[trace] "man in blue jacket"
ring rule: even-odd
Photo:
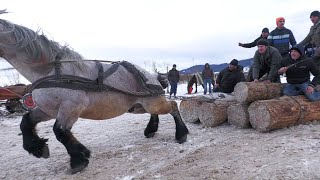
[[[280,17],[276,19],[276,21],[277,27],[269,34],[268,39],[269,44],[277,49],[283,58],[284,58],[288,57],[290,48],[290,44],[292,46],[296,45],[296,41],[293,34],[291,30],[284,27],[285,21],[286,20],[282,17]]]

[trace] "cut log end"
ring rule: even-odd
[[[241,82],[237,83],[234,89],[234,91],[235,99],[239,102],[246,102],[248,97],[248,94],[249,90],[247,84],[244,82]]]
[[[263,104],[258,102],[253,102],[248,109],[250,122],[252,126],[252,127],[261,132],[266,132],[270,131],[270,123],[271,118],[269,110],[267,106]]]
[[[196,101],[190,100],[182,100],[180,104],[180,113],[184,121],[192,123],[197,123],[195,122],[199,121],[199,114],[198,116],[199,110],[198,103]]]
[[[227,110],[228,118],[228,122],[233,125],[240,128],[247,128],[251,127],[251,125],[249,119],[248,106],[250,106],[246,103],[239,103],[231,105],[230,105]]]

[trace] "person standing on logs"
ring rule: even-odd
[[[206,63],[204,68],[202,72],[202,75],[204,83],[204,94],[208,93],[207,92],[207,89],[209,89],[209,94],[213,93],[212,92],[212,86],[211,86],[213,82],[214,73],[212,69],[211,69],[209,64],[207,63]]]
[[[294,36],[291,30],[284,27],[285,21],[286,20],[282,17],[278,17],[280,18],[276,18],[276,23],[277,27],[272,31],[270,33],[267,39],[268,39],[269,45],[274,47],[277,48],[283,58],[285,58],[289,56],[290,45],[292,46],[296,45],[296,41]]]
[[[316,86],[320,80],[320,72],[312,59],[308,58],[304,55],[304,51],[302,46],[295,46],[291,48],[289,57],[282,60],[280,64],[280,68],[277,73],[281,74],[286,73],[286,78],[288,83],[283,90],[283,94],[289,96],[295,96],[304,94],[310,101],[315,101],[320,100],[320,92],[315,91]],[[314,75],[313,81],[310,81],[310,72]]]
[[[180,79],[179,71],[176,68],[176,64],[173,64],[173,68],[169,71],[168,75],[168,79],[170,83],[171,88],[170,91],[170,97],[169,97],[170,99],[173,93],[174,97],[175,99],[176,97],[178,83]]]
[[[258,50],[255,52],[252,69],[253,69],[252,77],[249,77],[249,81],[259,82],[260,78],[267,73],[267,79],[263,81],[266,83],[275,82],[280,82],[280,77],[277,72],[278,68],[279,68],[279,64],[282,58],[281,54],[279,52],[275,47],[269,46],[267,41],[263,39],[262,39],[257,42]]]
[[[234,91],[234,88],[237,83],[245,80],[244,73],[243,75],[242,69],[238,64],[238,60],[234,59],[233,59],[226,68],[221,71],[218,75],[217,79],[216,80],[215,88],[214,88],[213,92],[219,92],[230,93]]]
[[[311,45],[311,50],[312,58],[319,67],[320,65],[320,12],[318,11],[313,11],[310,15],[310,19],[313,24],[313,26],[311,26],[310,31],[306,38],[297,45],[302,46],[304,46],[308,44],[309,42]]]

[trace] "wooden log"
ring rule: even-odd
[[[261,132],[269,132],[267,131],[283,128],[292,126],[296,124],[299,124],[320,119],[320,101],[311,102],[303,96],[294,96],[292,97],[284,96],[276,99],[257,101],[251,104],[248,109],[249,113],[249,118],[250,122],[255,129]]]
[[[216,94],[212,96],[208,95],[192,96],[185,96],[181,102],[180,105],[180,113],[183,119],[187,122],[195,123],[195,122],[199,121],[199,112],[202,111],[201,106],[204,102],[208,103],[213,102],[219,98],[217,94]]]
[[[227,110],[228,122],[233,125],[240,128],[247,128],[251,127],[251,125],[249,119],[249,113],[248,111],[249,103],[243,102],[245,103],[238,103],[230,105]]]
[[[232,104],[233,104],[237,103],[235,99],[233,97],[232,99],[228,98],[230,99],[225,99],[217,100],[213,102],[203,102],[201,106],[200,105],[199,118],[200,122],[202,123],[204,127],[213,127],[221,124],[227,121],[227,108]]]
[[[237,101],[241,103],[242,102],[246,102],[250,103],[259,100],[264,100],[276,98],[281,96],[284,85],[285,84],[277,83],[266,83],[246,82],[238,82],[234,89],[234,94]]]
[[[201,104],[197,103],[199,102],[193,99],[188,99],[190,100],[182,100],[180,104],[180,113],[184,121],[194,123],[198,121],[199,121],[199,117],[198,113],[200,110],[200,108]]]

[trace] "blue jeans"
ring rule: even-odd
[[[311,94],[307,94],[306,91],[307,88],[310,83],[310,81],[307,81],[307,82],[300,84],[287,84],[284,89],[283,92],[284,95],[291,96],[303,95],[303,94],[311,101],[315,101],[320,100],[320,92],[318,92],[316,91]]]
[[[175,96],[176,96],[177,90],[177,84],[179,83],[175,82],[170,82],[171,89],[170,90],[170,97],[173,93],[174,95]]]
[[[212,86],[212,79],[211,78],[209,79],[204,79],[204,85],[203,83],[204,87],[204,94],[208,93],[207,92],[207,84],[209,84],[209,93],[213,92],[212,91],[211,84]]]

